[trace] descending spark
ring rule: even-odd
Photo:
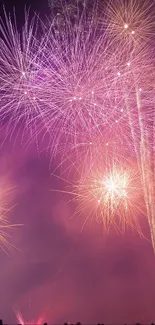
[[[0,195],[0,247],[4,252],[8,254],[8,250],[9,251],[14,248],[15,248],[10,242],[11,235],[10,230],[17,227],[17,226],[21,226],[21,224],[10,224],[8,217],[9,212],[15,207],[13,206],[10,208],[8,208],[8,205],[5,197],[9,194],[11,189],[3,190],[1,188]]]

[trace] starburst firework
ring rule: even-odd
[[[133,168],[134,162],[125,161],[121,165],[120,160],[112,159],[107,160],[107,156],[94,164],[93,168],[83,175],[78,169],[78,175],[79,177],[78,181],[68,182],[68,189],[62,192],[73,196],[72,202],[74,202],[77,206],[75,213],[75,215],[80,215],[84,221],[83,226],[87,222],[94,219],[98,222],[103,223],[105,229],[109,230],[114,227],[119,232],[124,233],[127,227],[131,227],[142,236],[142,232],[140,224],[140,219],[147,214],[146,213],[143,190],[140,180],[140,176],[136,165]]]
[[[0,85],[1,97],[0,116],[7,121],[8,129],[13,123],[13,129],[22,120],[31,132],[31,138],[40,134],[49,136],[49,147],[52,158],[59,153],[61,157],[62,171],[66,160],[76,171],[81,172],[80,181],[73,192],[76,198],[80,198],[84,202],[92,202],[92,196],[98,203],[97,212],[107,228],[112,224],[116,225],[116,220],[121,220],[122,224],[137,224],[136,211],[138,215],[146,209],[140,209],[145,199],[148,219],[151,231],[153,245],[155,248],[155,227],[154,204],[155,200],[154,177],[155,162],[154,157],[155,138],[154,109],[154,60],[151,50],[151,39],[154,28],[152,17],[153,6],[146,2],[141,6],[139,1],[126,1],[118,0],[109,2],[104,11],[100,11],[102,4],[99,0],[89,9],[77,1],[74,5],[67,2],[59,3],[57,12],[53,11],[47,24],[40,22],[39,29],[34,27],[34,21],[29,25],[27,16],[22,34],[19,36],[16,26],[5,16],[5,23],[1,22],[0,61]],[[128,162],[131,158],[133,166],[137,165],[136,179],[139,178],[140,190],[138,209],[133,195],[136,191],[132,183],[133,178],[131,165],[127,173]],[[102,164],[95,168],[101,154],[104,158],[104,170],[102,170]],[[95,173],[99,174],[98,182],[103,182],[101,188],[97,186]],[[117,161],[117,168],[113,162],[113,155]],[[42,37],[38,36],[38,30],[42,30]],[[101,196],[97,200],[97,190]],[[129,218],[130,213],[135,218]],[[109,159],[110,150],[112,159]]]

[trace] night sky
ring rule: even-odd
[[[24,225],[11,230],[12,242],[19,250],[15,249],[7,255],[0,250],[0,316],[5,323],[16,324],[16,319],[13,309],[19,308],[24,318],[28,321],[36,320],[42,315],[47,322],[56,324],[66,321],[75,322],[80,321],[84,324],[101,322],[110,323],[131,323],[139,321],[145,323],[155,321],[155,260],[153,250],[150,243],[128,230],[123,237],[113,231],[110,235],[105,235],[100,224],[86,225],[81,233],[81,223],[78,218],[72,217],[74,208],[72,204],[66,204],[68,199],[64,194],[50,192],[50,188],[61,187],[62,183],[50,175],[54,168],[54,163],[50,163],[50,156],[44,152],[38,152],[36,143],[27,147],[22,145],[20,133],[15,143],[14,137],[5,141],[1,149],[0,173],[7,184],[14,185],[15,189],[12,195],[10,204],[16,205],[9,215],[11,223],[23,223]],[[17,8],[17,15],[24,8],[24,4],[31,5],[31,9],[40,12],[44,15],[48,13],[47,1],[29,1],[2,1],[9,10],[14,3]],[[142,220],[145,237],[150,238],[147,222]],[[5,126],[0,135],[1,142],[5,135]]]
[[[21,14],[23,10],[24,7],[31,8],[32,11],[39,12],[41,14],[47,14],[48,12],[48,1],[46,0],[39,1],[35,0],[19,0],[21,1],[15,0],[2,0],[4,1],[0,1],[1,5],[5,5],[5,7],[6,7],[11,11],[12,8],[15,7],[17,12]]]

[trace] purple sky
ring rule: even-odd
[[[0,263],[1,267],[0,278],[0,315],[8,324],[17,322],[12,308],[19,307],[25,320],[34,320],[43,315],[48,323],[58,323],[66,321],[74,322],[79,320],[84,323],[103,322],[107,323],[132,322],[140,321],[144,323],[155,321],[155,259],[151,245],[145,240],[140,239],[137,235],[128,231],[125,236],[120,236],[113,232],[110,236],[104,235],[102,226],[94,222],[91,226],[87,224],[81,233],[81,220],[77,218],[72,218],[74,208],[72,204],[66,204],[67,197],[63,194],[50,192],[50,188],[61,187],[61,182],[51,177],[49,166],[50,157],[43,154],[38,157],[36,146],[30,146],[26,151],[18,140],[13,148],[13,140],[7,140],[1,150],[1,157],[0,172],[7,185],[13,183],[16,187],[9,204],[18,204],[9,215],[10,222],[22,223],[25,225],[12,231],[12,243],[19,247],[21,251],[13,250],[8,257],[4,252],[0,250]],[[149,236],[147,222],[143,222],[143,228],[146,236]],[[2,132],[1,137],[5,136]]]
[[[80,321],[84,324],[91,324],[99,322],[109,323],[131,323],[139,321],[145,323],[155,322],[155,258],[151,244],[130,231],[126,232],[125,236],[120,236],[113,231],[109,236],[104,234],[102,226],[94,221],[92,225],[86,225],[82,232],[80,232],[82,221],[76,217],[72,218],[74,211],[73,203],[67,204],[67,197],[60,193],[54,193],[49,190],[55,187],[62,188],[62,182],[50,176],[54,166],[50,162],[50,157],[42,153],[39,157],[36,145],[32,145],[26,150],[19,138],[14,145],[14,136],[10,141],[6,140],[0,151],[0,185],[15,187],[14,191],[8,199],[10,205],[16,205],[8,215],[10,223],[23,223],[24,225],[11,231],[12,236],[11,243],[21,250],[13,250],[8,256],[0,249],[0,316],[5,323],[16,324],[16,318],[13,308],[19,308],[24,318],[28,321],[36,320],[42,315],[49,324],[59,324],[66,321],[75,322]],[[9,6],[16,3],[22,6],[25,1],[19,0],[5,0],[4,4]],[[36,3],[40,6],[38,10],[42,11],[46,1],[33,0],[32,5],[32,10]],[[149,232],[147,222],[142,221],[145,235],[149,238]],[[4,132],[0,132],[0,144],[3,140]],[[28,6],[32,0],[26,0]],[[16,12],[21,14],[21,8]]]

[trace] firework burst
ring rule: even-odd
[[[153,2],[148,0],[143,2],[135,0],[129,0],[131,1],[123,0],[118,0],[114,1],[111,1],[108,3],[106,13],[107,17],[107,21],[109,24],[109,29],[110,37],[114,37],[116,41],[122,45],[124,50],[126,50],[126,47],[132,49],[139,47],[143,47],[148,41],[151,37],[153,35],[155,26],[153,17],[154,13],[154,6]]]
[[[37,36],[38,34],[38,20],[35,15],[31,20],[28,12],[25,13],[25,22],[22,29],[18,27],[15,14],[12,18],[4,11],[3,15],[4,17],[0,19],[0,86],[1,102],[0,109],[1,125],[7,124],[7,134],[11,135],[17,126],[23,131],[26,127],[31,133],[31,138],[34,137],[36,130],[37,123],[41,122],[42,110],[42,103],[39,80],[42,73],[42,67],[40,63],[40,60],[42,56],[42,42],[38,40]]]
[[[127,227],[131,227],[142,236],[142,232],[139,219],[146,215],[143,191],[137,166],[133,167],[134,163],[124,162],[121,165],[120,160],[114,159],[112,160],[105,157],[97,163],[86,174],[81,176],[79,169],[79,180],[72,183],[68,182],[69,189],[64,191],[60,191],[73,196],[72,202],[75,202],[76,208],[75,215],[80,215],[82,219],[86,215],[83,226],[88,222],[94,219],[104,225],[104,229],[110,230],[111,228],[115,228],[119,233],[124,233]]]
[[[36,18],[30,22],[27,15],[22,33],[18,33],[17,24],[5,15],[5,23],[1,20],[0,57],[0,86],[1,98],[0,115],[3,121],[6,120],[9,129],[12,124],[14,129],[21,120],[31,132],[31,138],[40,134],[49,135],[49,147],[52,158],[60,153],[62,169],[65,161],[69,162],[69,166],[75,167],[77,173],[81,173],[79,182],[73,189],[73,195],[80,201],[78,210],[79,214],[89,202],[98,220],[102,220],[107,230],[114,224],[118,229],[118,224],[123,225],[129,224],[139,229],[136,215],[143,214],[143,201],[145,200],[147,214],[150,226],[153,244],[155,247],[155,229],[154,204],[155,200],[154,177],[154,149],[155,145],[154,126],[154,61],[150,46],[154,23],[152,16],[153,6],[146,2],[142,5],[137,1],[110,1],[104,12],[99,11],[102,6],[99,0],[88,11],[78,0],[74,5],[66,1],[59,3],[59,10],[51,16],[46,24],[40,21],[39,29]],[[42,36],[38,38],[38,30],[42,30]],[[132,163],[126,166],[126,162],[131,159]],[[100,155],[105,157],[101,163]]]
[[[138,2],[132,1],[109,2],[104,15],[94,29],[94,13],[90,16],[76,16],[73,23],[70,19],[70,15],[63,11],[58,15],[58,27],[63,26],[62,32],[57,28],[56,44],[64,43],[62,49],[61,44],[57,47],[66,59],[63,63],[64,69],[60,72],[69,93],[62,87],[62,92],[57,98],[62,98],[64,104],[54,101],[59,109],[59,117],[51,122],[52,128],[56,130],[55,125],[63,131],[62,153],[60,145],[60,151],[63,157],[67,156],[67,161],[70,161],[73,168],[78,165],[77,170],[81,172],[81,180],[77,188],[82,192],[77,194],[77,198],[86,198],[92,195],[93,176],[91,182],[85,183],[92,171],[101,152],[107,157],[107,147],[111,148],[111,155],[118,151],[119,167],[126,163],[127,157],[132,159],[134,166],[137,164],[136,178],[139,179],[141,198],[137,209],[137,215],[145,214],[140,207],[144,205],[144,198],[146,205],[151,234],[155,233],[153,208],[155,195],[154,190],[153,162],[154,142],[154,60],[151,53],[150,43],[154,27],[154,21],[151,15],[153,8],[148,2],[142,5]],[[104,185],[104,199],[100,215],[110,216],[113,223],[113,215],[125,216],[124,211],[129,212],[131,192],[136,192],[133,185],[129,196],[119,197],[119,191],[108,192],[108,187]],[[123,181],[128,183],[127,170],[123,171],[120,167],[114,169],[112,164],[110,168],[105,165],[102,179],[106,179],[105,172],[111,185],[110,189],[119,178],[122,183],[117,183],[118,188],[123,186]],[[87,38],[83,32],[89,21],[89,32]],[[69,104],[64,103],[65,91],[69,100]],[[81,78],[81,71],[84,71],[86,78]],[[133,205],[131,200],[132,208],[136,207],[136,201]],[[82,190],[88,190],[87,196]],[[135,219],[131,224],[137,223]],[[154,239],[152,234],[152,240],[154,246]],[[61,92],[58,86],[57,91]],[[130,211],[131,215],[136,215]],[[73,190],[74,194],[78,192]]]

